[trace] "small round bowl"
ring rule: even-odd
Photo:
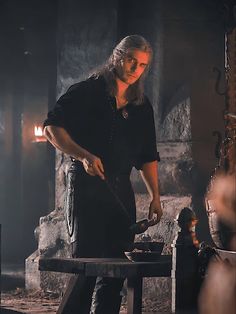
[[[154,262],[158,261],[161,255],[161,252],[138,252],[132,251],[134,252],[124,252],[126,256],[130,261],[135,262]]]
[[[134,242],[134,249],[142,250],[143,251],[160,252],[160,255],[162,251],[164,246],[164,242],[154,242],[148,241],[146,242]]]
[[[133,251],[127,252],[129,251],[124,252],[127,258],[132,261],[135,262],[153,262],[157,261],[160,257],[164,246],[164,242],[134,242],[133,247]],[[137,249],[140,251],[135,251],[135,249]]]

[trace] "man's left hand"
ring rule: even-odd
[[[160,220],[163,213],[162,210],[161,202],[160,201],[160,197],[157,197],[152,200],[149,207],[149,212],[148,219],[153,220],[153,225],[157,224]]]

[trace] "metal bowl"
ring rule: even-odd
[[[158,261],[161,255],[161,252],[139,252],[134,251],[130,252],[124,252],[126,256],[130,261],[135,262],[154,262]]]
[[[128,251],[124,252],[127,258],[132,261],[135,262],[153,262],[157,261],[160,257],[164,246],[164,242],[151,242],[147,241],[149,242],[134,242],[133,246],[133,250],[129,252]],[[140,251],[135,251],[135,249],[137,249]]]
[[[164,246],[164,242],[155,242],[147,241],[145,242],[134,242],[133,246],[135,250],[136,249],[144,251],[153,252],[162,252]]]

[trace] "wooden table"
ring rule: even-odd
[[[171,255],[161,255],[159,260],[155,262],[132,262],[126,259],[104,258],[41,258],[39,261],[39,270],[44,271],[50,271],[68,273],[81,274],[87,276],[91,276],[95,277],[100,276],[106,277],[127,278],[127,314],[138,314],[142,313],[142,281],[143,277],[171,277]]]

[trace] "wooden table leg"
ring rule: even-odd
[[[142,312],[142,278],[140,277],[130,277],[132,278],[127,278],[127,314],[141,314]]]

